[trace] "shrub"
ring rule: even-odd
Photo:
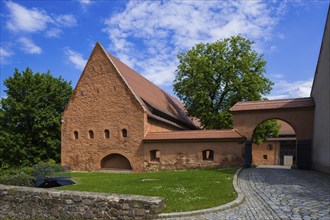
[[[70,174],[66,172],[65,168],[60,165],[51,165],[37,164],[33,166],[33,174],[36,179],[40,179],[50,177],[67,176]]]
[[[36,179],[42,179],[47,177],[51,177],[64,176],[70,177],[70,173],[66,172],[69,169],[61,166],[51,159],[45,162],[40,162],[32,167],[0,167],[0,184],[8,185],[25,186],[35,186]]]
[[[4,168],[0,169],[0,176],[9,175],[17,175],[24,174],[32,176],[33,170],[33,168],[31,167],[23,167],[19,168],[15,167],[17,168]]]
[[[0,176],[0,184],[9,185],[22,186],[26,186],[31,187],[35,186],[35,179],[33,176],[22,173],[21,174],[9,175],[4,175]]]
[[[35,179],[32,175],[33,169],[32,167],[19,167],[21,168],[16,167],[12,168],[6,167],[2,167],[2,169],[0,169],[0,184],[9,185],[22,186],[26,186],[31,187],[35,186]]]

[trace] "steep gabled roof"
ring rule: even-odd
[[[199,129],[190,118],[185,114],[185,110],[183,104],[181,103],[175,98],[167,93],[139,74],[111,54],[108,53],[108,57],[124,79],[134,94],[144,106],[148,112],[148,116],[158,120],[164,121],[170,124],[174,124],[180,127],[184,128],[195,129]]]

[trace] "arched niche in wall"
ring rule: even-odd
[[[124,156],[120,154],[114,153],[115,154],[110,154],[104,157],[101,161],[101,168],[106,169],[114,169],[127,170],[131,170],[132,168],[130,163],[128,159]]]

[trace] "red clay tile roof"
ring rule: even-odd
[[[238,102],[231,108],[230,109],[231,112],[240,111],[256,110],[271,109],[289,108],[306,107],[311,107],[315,106],[314,99],[309,97],[310,98],[298,98],[292,99],[274,100],[254,101]]]
[[[244,137],[239,134],[235,129],[230,129],[226,130],[204,130],[192,131],[194,130],[186,131],[182,131],[160,132],[150,132],[145,136],[144,141],[148,141],[169,140],[197,140],[224,139],[244,139]]]
[[[182,125],[191,129],[199,129],[196,125],[185,113],[183,104],[181,103],[175,98],[167,93],[139,74],[122,62],[112,55],[108,53],[109,57],[118,70],[135,94],[150,112],[148,112],[152,114],[164,118],[177,124]]]

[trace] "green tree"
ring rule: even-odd
[[[252,136],[253,143],[259,145],[263,143],[269,136],[274,137],[278,137],[279,135],[280,125],[277,121],[276,119],[270,119],[258,125],[254,131],[254,132]]]
[[[34,73],[28,68],[20,73],[16,68],[13,76],[6,79],[4,83],[7,88],[7,97],[1,100],[1,107],[2,115],[0,118],[0,167],[11,166],[25,166],[32,165],[41,161],[45,161],[52,159],[59,162],[60,158],[60,152],[61,134],[60,130],[61,122],[61,115],[72,93],[72,86],[61,78],[54,78],[49,72],[45,73]]]
[[[205,44],[202,43],[198,44],[187,52],[178,54],[179,62],[176,72],[176,77],[174,83],[174,93],[183,101],[190,116],[199,118],[202,125],[205,129],[221,129],[232,128],[232,116],[229,110],[236,102],[243,101],[260,100],[262,96],[269,93],[273,84],[271,81],[264,76],[266,63],[262,56],[252,49],[253,42],[238,35],[223,40]]]

